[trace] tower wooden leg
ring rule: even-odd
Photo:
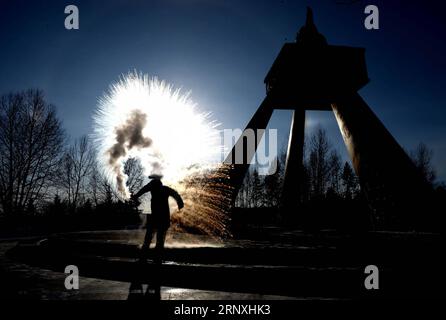
[[[235,203],[235,199],[240,189],[252,159],[255,154],[255,152],[262,137],[257,130],[260,129],[266,129],[273,112],[272,99],[267,96],[257,110],[244,130],[251,129],[254,131],[255,138],[255,148],[249,154],[246,145],[242,135],[238,140],[227,157],[225,161],[226,164],[232,163],[233,164],[229,173],[231,185],[233,189],[233,196],[232,203]],[[244,151],[243,159],[246,160],[241,164],[235,164],[235,149]]]
[[[290,132],[287,154],[284,181],[282,199],[282,206],[285,214],[290,214],[296,211],[302,200],[303,182],[303,160],[304,146],[305,124],[305,109],[297,109],[293,111],[293,115]]]
[[[359,177],[362,190],[375,214],[376,219],[387,227],[394,224],[399,226],[408,227],[415,224],[416,216],[422,216],[423,206],[429,193],[429,188],[414,165],[409,157],[361,97],[356,93],[344,96],[331,106],[333,110],[356,172]]]

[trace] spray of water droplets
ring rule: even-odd
[[[178,214],[173,215],[173,225],[178,228],[189,229],[208,234],[219,235],[227,235],[227,230],[230,190],[225,167],[215,165],[221,154],[220,134],[215,122],[210,119],[210,113],[199,112],[189,93],[184,94],[163,81],[136,73],[130,73],[111,85],[109,91],[101,97],[93,119],[94,125],[93,139],[97,150],[97,159],[99,167],[111,185],[122,199],[128,199],[130,194],[126,185],[127,177],[124,172],[124,162],[130,158],[139,158],[145,175],[155,174],[163,176],[163,183],[176,188],[185,200],[185,208]]]

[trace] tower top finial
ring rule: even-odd
[[[313,12],[311,7],[307,7],[306,20],[305,24],[299,31],[296,37],[296,42],[299,43],[310,46],[319,45],[326,45],[327,41],[323,35],[319,33],[314,23]]]
[[[311,8],[312,7],[307,6],[306,23],[306,27],[313,26],[314,26],[313,12]]]

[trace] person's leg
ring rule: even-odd
[[[142,244],[141,253],[141,258],[147,258],[147,257],[152,239],[153,237],[153,226],[151,222],[149,222],[146,227],[146,232],[143,245]]]
[[[147,230],[145,236],[144,242],[143,244],[143,248],[148,249],[149,249],[153,236],[153,227],[151,224],[147,226]]]
[[[128,300],[133,300],[140,299],[142,298],[144,294],[143,291],[143,287],[141,283],[139,282],[132,282],[130,286],[129,291]]]
[[[156,250],[156,262],[161,262],[162,258],[162,254],[164,249],[164,245],[167,229],[165,228],[160,227],[157,231]]]
[[[157,233],[157,237],[156,248],[161,250],[165,249],[164,248],[165,239],[167,231],[165,228],[160,228]]]

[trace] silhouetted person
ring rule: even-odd
[[[176,201],[179,209],[183,209],[184,205],[182,198],[176,191],[169,187],[163,185],[161,181],[161,176],[152,175],[148,177],[153,179],[134,195],[132,195],[132,200],[136,201],[140,196],[148,192],[151,192],[151,209],[152,213],[150,219],[147,223],[147,229],[142,249],[143,257],[147,253],[155,230],[157,234],[156,247],[156,258],[157,262],[161,262],[161,253],[164,247],[164,243],[167,230],[170,226],[170,212],[168,200],[169,197],[173,197]]]

